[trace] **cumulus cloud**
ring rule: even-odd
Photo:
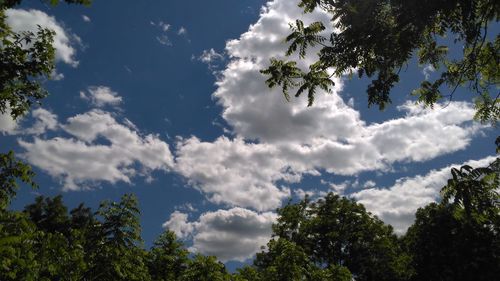
[[[87,94],[84,90],[80,92],[80,96],[82,99],[90,101],[94,106],[99,107],[103,107],[107,105],[116,106],[122,103],[122,97],[115,92],[111,90],[111,88],[103,86],[92,86],[87,89]]]
[[[179,238],[186,238],[190,235],[191,235],[194,229],[193,223],[189,222],[188,221],[188,214],[180,212],[181,211],[174,211],[170,216],[169,220],[163,224],[163,227],[169,229],[169,230],[174,232]]]
[[[56,33],[54,39],[54,47],[56,51],[56,61],[60,61],[75,67],[78,65],[78,61],[74,57],[76,53],[73,43],[79,41],[78,37],[64,29],[64,27],[53,17],[41,11],[32,9],[28,10],[18,9],[9,9],[5,11],[7,17],[6,22],[15,32],[28,31],[36,32],[39,24],[43,28],[47,28],[54,31]]]
[[[279,185],[284,182],[299,182],[304,174],[320,175],[320,172],[351,176],[367,171],[390,171],[396,162],[421,162],[466,148],[481,127],[471,122],[474,114],[473,105],[466,103],[454,102],[445,107],[438,105],[432,110],[409,102],[397,108],[405,115],[399,118],[369,125],[362,120],[358,111],[344,101],[341,95],[344,80],[336,78],[333,93],[318,92],[315,105],[308,107],[306,98],[293,99],[288,104],[279,89],[269,90],[264,82],[265,78],[259,71],[267,66],[271,57],[282,56],[286,47],[283,40],[289,32],[288,22],[300,17],[306,24],[316,21],[328,22],[330,18],[326,13],[319,11],[305,15],[295,1],[275,0],[268,3],[261,13],[259,20],[237,39],[229,41],[226,46],[226,53],[231,59],[219,80],[213,97],[222,108],[222,116],[231,127],[234,138],[221,137],[212,142],[204,142],[194,137],[177,143],[177,171],[184,176],[197,188],[205,193],[212,202],[252,208],[258,210],[268,210],[278,207],[289,194],[288,190]],[[311,54],[299,63],[300,68],[315,60],[316,56],[313,49]],[[206,52],[205,60],[211,60],[211,51]],[[344,191],[339,185],[338,191]]]
[[[44,133],[49,130],[54,130],[58,127],[58,123],[57,116],[51,112],[45,109],[41,108],[36,108],[38,109],[33,110],[31,114],[35,121],[33,125],[30,128],[24,129],[22,133],[26,134],[30,134],[39,135]]]
[[[252,207],[258,210],[267,210],[281,206],[281,200],[289,196],[289,190],[276,187],[273,182],[281,179],[291,181],[295,179],[294,175],[282,167],[286,166],[285,160],[273,156],[276,152],[274,147],[262,144],[247,144],[242,139],[231,140],[225,137],[221,137],[214,142],[201,142],[198,138],[194,137],[178,142],[176,153],[176,164],[175,168],[177,172],[189,179],[190,183],[198,188],[209,196],[209,200],[218,204],[222,203],[232,206]]]
[[[143,135],[127,126],[119,123],[110,113],[98,110],[93,110],[86,113],[77,115],[68,119],[65,124],[56,125],[72,137],[58,137],[47,139],[41,138],[37,136],[31,141],[19,139],[20,146],[25,149],[24,156],[31,164],[43,170],[53,177],[61,179],[65,190],[80,190],[102,181],[112,183],[122,181],[131,184],[131,178],[138,175],[147,176],[154,170],[169,170],[173,165],[173,158],[167,144],[154,135]]]
[[[397,180],[393,186],[384,188],[369,188],[350,195],[366,207],[371,212],[387,223],[392,225],[397,233],[402,234],[406,231],[409,226],[413,223],[417,209],[437,200],[441,189],[446,183],[451,176],[450,168],[455,167],[457,168],[463,165],[469,165],[473,167],[483,167],[488,165],[497,158],[492,156],[477,160],[473,160],[460,164],[454,164],[438,170],[432,170],[425,175],[420,175],[404,178]]]
[[[187,215],[176,211],[163,226],[175,232],[181,237],[192,236],[193,246],[189,249],[193,252],[201,253],[205,255],[215,255],[222,261],[236,260],[240,261],[244,261],[250,258],[260,250],[261,246],[265,246],[271,237],[272,231],[271,227],[276,219],[276,214],[271,212],[259,213],[249,210],[241,208],[234,208],[227,210],[219,210],[202,214],[197,221],[191,222],[187,222]]]

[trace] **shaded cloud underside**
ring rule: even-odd
[[[184,238],[191,237],[193,240],[193,244],[190,250],[208,255],[216,255],[221,261],[236,260],[243,261],[249,258],[268,242],[271,237],[272,232],[271,228],[272,224],[276,219],[276,214],[270,212],[260,213],[241,208],[233,208],[228,210],[220,210],[213,212],[208,212],[201,215],[197,221],[191,223],[187,219],[187,214],[178,212],[174,212],[163,226],[175,232],[179,237]]]

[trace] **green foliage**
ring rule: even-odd
[[[58,0],[43,0],[43,1],[55,6],[56,5],[57,5],[61,2],[65,2],[69,4],[81,4],[87,6],[89,6],[92,2],[92,0],[66,0],[62,1]],[[15,6],[19,5],[22,1],[23,0],[0,0],[0,9],[5,9],[12,8]]]
[[[268,69],[260,71],[264,74],[272,76],[266,80],[267,85],[271,88],[277,85],[282,87],[285,98],[289,101],[290,99],[289,93],[289,89],[299,85],[293,80],[300,77],[303,75],[299,68],[296,66],[296,62],[287,62],[275,59],[271,59],[271,65]]]
[[[248,266],[245,266],[237,269],[236,273],[233,274],[232,279],[234,281],[259,281],[263,280],[261,277],[259,272],[255,267],[246,265]]]
[[[25,114],[29,109],[33,103],[37,103],[48,94],[41,86],[41,80],[49,78],[54,69],[54,65],[55,51],[52,45],[54,32],[48,29],[44,29],[39,26],[37,33],[26,31],[19,33],[15,33],[8,30],[0,37],[1,42],[0,46],[0,113],[5,114],[10,114],[15,119]],[[0,11],[0,20],[4,21],[3,11]]]
[[[367,212],[362,205],[346,198],[342,198],[330,192],[326,197],[315,202],[309,202],[307,198],[298,204],[289,204],[278,211],[279,217],[277,222],[273,229],[275,236],[291,241],[300,246],[313,264],[334,268],[340,266],[345,267],[359,280],[404,280],[407,258],[402,252],[398,245],[398,241],[391,228]]]
[[[290,46],[286,53],[287,56],[291,55],[299,49],[299,57],[304,58],[306,54],[306,51],[309,46],[313,47],[317,44],[324,42],[327,39],[317,34],[325,30],[324,25],[320,22],[316,22],[307,27],[304,27],[304,23],[300,20],[296,20],[296,25],[290,24],[290,28],[292,32],[286,39],[287,42],[291,42]]]
[[[189,262],[188,267],[183,274],[179,280],[184,281],[230,281],[230,276],[225,267],[222,263],[218,262],[216,258],[212,256],[205,256],[198,254],[193,257]]]
[[[142,248],[142,240],[140,234],[141,230],[139,220],[140,212],[137,205],[137,197],[127,194],[122,197],[120,202],[114,202],[104,201],[100,206],[96,214],[101,220],[94,228],[94,232],[90,237],[92,243],[88,250],[90,258],[89,263],[89,269],[86,273],[86,278],[90,280],[149,280],[150,277],[145,264],[146,260],[145,252]]]
[[[36,259],[36,255],[32,250],[32,246],[34,239],[36,229],[23,213],[0,210],[0,280],[36,280],[38,268]]]
[[[38,26],[37,32],[25,31],[17,33],[12,31],[6,22],[5,10],[13,7],[21,3],[21,0],[2,0],[0,3],[0,114],[9,114],[15,119],[27,113],[31,106],[38,103],[49,94],[42,86],[42,82],[50,78],[55,68],[55,50],[53,46],[53,38],[55,34],[52,30]],[[69,4],[79,4],[90,5],[91,0],[64,0]],[[59,4],[60,0],[47,0],[50,4],[55,5]]]
[[[492,164],[487,167],[473,168],[467,165],[463,166],[459,169],[453,168],[451,170],[452,178],[448,180],[447,185],[441,191],[441,195],[444,203],[449,203],[452,199],[454,204],[463,208],[467,220],[474,220],[480,223],[487,223],[488,219],[498,215],[500,212],[500,197],[498,190],[500,183],[500,158],[498,158]]]
[[[315,266],[309,259],[307,255],[301,247],[292,242],[285,239],[280,239],[276,240],[271,240],[268,244],[268,252],[258,254],[255,263],[256,266],[262,270],[262,275],[264,280],[280,281],[293,280],[311,280],[311,271]]]
[[[38,102],[47,95],[46,90],[42,88],[41,83],[53,73],[55,66],[55,51],[53,44],[54,31],[38,26],[38,32],[24,31],[17,33],[12,31],[6,22],[5,10],[20,4],[22,0],[0,0],[0,114],[9,114],[14,119],[26,114],[32,105]],[[29,166],[15,158],[13,151],[6,154],[0,154],[0,211],[6,208],[16,193],[18,187],[16,178],[36,188],[36,184],[32,181],[34,174]],[[65,2],[75,4],[90,4],[90,0],[65,0]],[[59,4],[58,0],[50,0],[50,4]]]
[[[399,72],[414,55],[421,65],[429,64],[442,73],[436,81],[423,81],[420,88],[413,92],[424,105],[431,106],[444,98],[452,99],[457,87],[466,85],[473,94],[476,105],[476,119],[482,122],[489,122],[496,124],[500,117],[499,97],[497,93],[490,94],[491,88],[497,91],[500,78],[500,35],[491,33],[488,26],[499,19],[500,7],[495,0],[425,0],[368,1],[364,0],[302,0],[299,5],[307,13],[317,8],[325,11],[331,15],[330,25],[337,31],[327,38],[320,34],[325,30],[325,23],[315,22],[306,27],[300,20],[290,26],[292,33],[285,39],[290,45],[285,54],[289,56],[297,51],[300,58],[304,58],[310,46],[321,45],[318,61],[312,64],[306,73],[297,68],[292,72],[277,66],[290,65],[294,62],[271,59],[271,66],[261,72],[271,77],[266,82],[271,87],[280,86],[288,100],[288,91],[297,86],[297,96],[304,91],[308,91],[308,106],[312,105],[316,87],[329,88],[334,85],[323,80],[331,77],[325,74],[330,71],[337,76],[341,76],[356,69],[359,76],[376,77],[367,88],[369,105],[378,105],[381,110],[391,102],[390,91],[399,80]],[[463,55],[459,58],[450,58],[449,48],[460,48]],[[438,44],[450,35],[455,38],[454,43],[447,46]],[[449,86],[449,92],[443,93],[444,85]]]
[[[308,280],[312,281],[393,280],[417,281],[432,280],[494,280],[500,273],[500,216],[497,193],[500,161],[497,160],[487,167],[474,169],[468,166],[453,170],[452,177],[442,191],[443,199],[441,203],[433,203],[417,211],[415,222],[403,238],[397,238],[390,227],[366,211],[362,205],[331,193],[316,201],[305,199],[295,204],[290,203],[278,210],[279,217],[273,228],[274,235],[264,251],[258,253],[252,266],[245,266],[232,275],[215,257],[198,254],[191,256],[172,231],[163,232],[148,252],[142,248],[137,200],[133,195],[124,195],[120,202],[104,201],[95,213],[82,204],[68,212],[60,195],[53,198],[39,197],[22,212],[0,210],[0,280],[118,280],[241,281]]]
[[[70,220],[68,215],[68,211],[62,200],[62,195],[59,195],[53,198],[47,198],[40,196],[35,199],[35,203],[29,205],[25,207],[25,212],[29,215],[30,219],[37,227],[40,230],[51,233],[59,233],[68,235],[70,228]]]
[[[435,280],[452,280],[456,281],[475,280],[496,280],[500,273],[500,243],[498,221],[495,230],[479,223],[473,223],[466,221],[464,217],[456,217],[457,206],[449,204],[439,204],[433,203],[417,211],[415,223],[409,229],[404,239],[412,258],[412,266],[415,274],[410,280],[420,281]]]
[[[440,204],[433,203],[417,211],[415,223],[411,226],[403,239],[406,248],[411,257],[411,263],[413,270],[412,280],[493,280],[500,275],[500,198],[498,194],[500,171],[500,160],[498,159],[487,167],[475,168],[466,165],[458,169],[452,168],[452,177],[441,191],[443,199]]]
[[[19,180],[34,187],[34,188],[38,186],[33,181],[34,174],[30,166],[15,158],[13,151],[11,151],[6,154],[0,154],[0,212],[5,209],[6,209],[12,199],[16,194],[16,190],[18,189],[18,185],[17,180]]]
[[[148,254],[148,259],[147,263],[152,280],[164,281],[173,280],[179,280],[188,266],[188,251],[185,249],[183,244],[177,240],[175,233],[170,231],[166,231],[155,241],[154,245]]]

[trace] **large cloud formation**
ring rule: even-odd
[[[433,111],[408,102],[398,107],[404,117],[368,125],[361,118],[359,112],[344,102],[341,96],[343,81],[338,78],[332,93],[318,92],[315,105],[307,108],[305,99],[292,99],[289,103],[285,101],[279,89],[269,90],[264,82],[265,78],[259,71],[267,66],[271,57],[281,56],[286,47],[282,40],[289,32],[288,23],[297,18],[303,19],[305,23],[316,21],[328,22],[329,16],[320,10],[304,15],[295,1],[273,0],[262,11],[258,22],[238,39],[229,41],[226,46],[226,52],[231,59],[217,84],[218,88],[213,96],[222,109],[222,116],[232,128],[234,138],[222,137],[213,142],[205,142],[194,137],[180,141],[177,145],[177,171],[188,179],[190,183],[207,195],[208,199],[217,204],[224,203],[229,206],[249,207],[260,211],[273,209],[280,206],[283,199],[290,194],[283,184],[300,181],[304,174],[320,175],[322,171],[339,175],[355,175],[365,171],[390,170],[393,164],[399,162],[419,162],[429,160],[441,155],[465,149],[480,127],[471,122],[474,112],[473,107],[467,103],[454,102],[445,107],[437,105]],[[314,50],[301,63],[302,68],[315,59]]]
[[[270,90],[264,83],[265,79],[259,71],[267,66],[271,57],[281,57],[286,46],[282,41],[290,31],[288,24],[298,18],[307,23],[318,21],[329,21],[329,16],[320,10],[304,16],[296,1],[276,0],[269,2],[262,10],[258,21],[238,39],[227,42],[225,54],[231,59],[217,82],[217,89],[213,96],[222,109],[222,116],[230,126],[232,137],[222,136],[210,143],[195,137],[180,140],[176,146],[176,171],[187,178],[190,184],[205,194],[211,202],[233,207],[229,210],[220,210],[204,214],[196,221],[189,223],[187,214],[175,212],[164,226],[177,232],[181,237],[193,239],[193,251],[216,255],[223,260],[242,260],[252,256],[258,249],[257,244],[266,245],[271,228],[273,213],[257,213],[248,209],[264,212],[280,207],[284,199],[292,194],[300,195],[309,192],[301,189],[290,190],[287,184],[300,182],[304,175],[321,175],[326,172],[337,175],[354,176],[367,171],[390,171],[396,163],[422,162],[466,148],[482,127],[472,122],[474,110],[470,103],[454,102],[430,109],[408,102],[397,107],[401,117],[383,122],[367,124],[350,102],[346,103],[341,96],[344,80],[335,79],[336,86],[330,94],[318,91],[314,106],[307,108],[305,99],[296,99],[286,102],[279,89]],[[388,223],[393,224],[397,233],[403,233],[412,222],[417,208],[436,200],[440,189],[447,181],[450,166],[437,171],[431,171],[426,175],[402,179],[386,189],[376,189],[373,182],[365,182],[365,190],[351,195]],[[268,214],[259,234],[247,234],[234,225],[234,215],[239,224],[255,225],[256,217]],[[298,65],[302,67],[315,60],[314,50]],[[348,194],[350,186],[346,184],[336,188]],[[482,165],[492,159],[488,158],[470,164]],[[253,239],[260,242],[249,246],[245,243]]]

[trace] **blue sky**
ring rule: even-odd
[[[305,97],[286,103],[278,88],[269,91],[259,70],[267,66],[270,57],[283,55],[289,22],[299,17],[307,22],[328,20],[328,16],[318,11],[305,15],[289,0],[260,1],[240,0],[211,1],[96,1],[90,8],[62,5],[52,8],[39,1],[24,1],[22,6],[8,12],[8,21],[14,30],[32,29],[37,24],[56,29],[57,70],[52,81],[45,83],[51,95],[29,115],[15,123],[6,116],[0,116],[1,150],[13,149],[35,167],[40,190],[21,189],[12,207],[20,209],[40,194],[51,196],[63,193],[65,202],[72,208],[82,202],[96,208],[101,200],[118,200],[122,194],[132,192],[138,196],[142,213],[143,237],[147,247],[166,228],[174,230],[194,252],[216,255],[232,267],[251,258],[270,237],[270,226],[276,217],[275,210],[291,197],[297,199],[307,194],[316,197],[331,191],[354,197],[402,234],[411,223],[416,209],[438,199],[438,193],[448,177],[450,166],[463,164],[486,165],[494,159],[494,140],[498,130],[472,122],[473,108],[466,90],[459,90],[453,102],[429,110],[413,103],[409,94],[427,76],[431,79],[437,74],[411,62],[392,94],[393,104],[384,111],[367,107],[366,88],[368,80],[340,78],[331,94],[319,93],[315,105],[307,109]],[[314,50],[301,65],[314,61]]]

